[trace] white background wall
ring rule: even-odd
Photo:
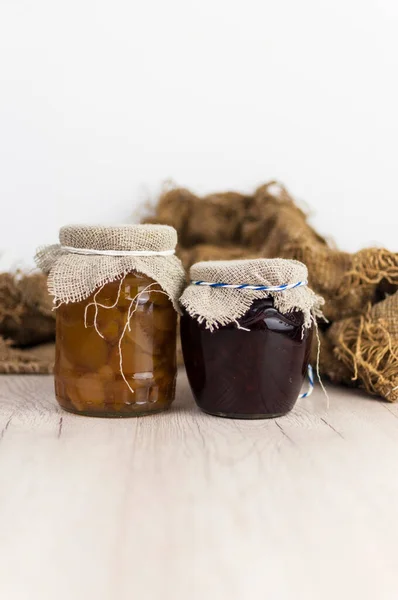
[[[323,232],[332,235],[343,248],[354,250],[366,244],[382,244],[398,251],[397,233],[398,215],[398,0],[67,0],[0,0],[0,234],[1,268],[29,261],[36,244],[55,241],[59,226],[69,222],[121,222],[129,219],[138,203],[157,194],[162,181],[169,178],[200,193],[229,188],[248,191],[270,178],[280,178],[298,198],[303,199],[314,209],[313,223]]]

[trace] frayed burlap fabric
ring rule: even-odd
[[[323,311],[331,327],[320,322],[319,329],[322,349],[320,359],[321,372],[335,382],[364,387],[368,391],[392,401],[398,400],[396,377],[398,366],[396,327],[398,320],[396,301],[389,300],[398,290],[398,254],[382,248],[368,248],[352,254],[338,250],[309,225],[306,212],[298,206],[283,186],[276,182],[271,182],[259,187],[251,196],[232,192],[213,194],[201,198],[184,189],[170,189],[160,197],[155,214],[150,217],[151,221],[175,226],[179,236],[178,254],[187,270],[194,263],[202,261],[266,257],[270,258],[279,257],[298,260],[306,264],[309,274],[309,286],[326,300]]]
[[[127,256],[101,255],[102,251],[120,252],[145,251],[160,253],[174,250],[177,243],[177,234],[174,228],[168,226],[147,225],[93,226],[67,226],[60,229],[60,244],[49,246],[39,249],[36,255],[37,264],[48,276],[48,289],[56,305],[63,303],[76,302],[86,299],[99,287],[116,280],[131,272],[139,272],[155,280],[168,295],[178,311],[178,300],[185,282],[185,273],[180,260],[175,255]],[[100,252],[97,254],[77,254],[67,248],[86,250]]]
[[[190,315],[200,322],[204,322],[207,328],[212,331],[217,328],[234,322],[245,314],[255,299],[272,297],[276,308],[283,314],[295,311],[301,311],[304,316],[304,327],[310,327],[315,318],[323,316],[320,309],[323,303],[323,299],[316,295],[307,286],[303,286],[278,292],[274,291],[242,289],[233,289],[225,287],[214,287],[203,285],[190,284],[184,292],[180,301]],[[193,265],[190,270],[190,281],[204,281],[210,283],[220,283],[238,285],[269,286],[280,286],[286,284],[294,284],[307,280],[308,274],[306,266],[298,261],[282,259],[259,259],[255,260],[243,260],[202,262]]]
[[[380,394],[388,400],[393,402],[398,401],[398,292],[373,306],[369,305],[364,314],[335,322],[330,329],[329,338],[334,344],[337,358],[352,372],[354,381],[362,380],[368,390]]]
[[[52,302],[47,290],[46,277],[40,273],[25,274],[21,273],[0,273],[0,373],[51,373],[54,360],[54,348],[52,342],[55,336],[55,316],[52,310]]]
[[[38,344],[31,348],[22,348],[13,346],[11,340],[0,337],[0,373],[5,374],[49,374],[53,372],[55,349],[54,343]]]

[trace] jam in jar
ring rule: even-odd
[[[79,302],[61,304],[56,310],[56,336],[55,389],[58,402],[67,411],[90,416],[115,417],[139,416],[154,413],[169,408],[174,398],[176,375],[176,330],[177,314],[170,299],[153,279],[138,273],[130,273],[123,278],[109,283],[86,299]]]
[[[185,311],[181,319],[181,335],[183,355],[189,382],[197,404],[204,412],[223,417],[249,419],[277,417],[288,413],[293,407],[299,395],[308,367],[313,332],[312,327],[303,327],[304,321],[303,314],[299,311],[282,314],[274,308],[272,298],[254,300],[249,310],[237,322],[222,326],[212,331]]]

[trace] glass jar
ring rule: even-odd
[[[284,415],[292,409],[297,399],[306,374],[310,356],[313,328],[303,328],[303,314],[299,311],[294,311],[284,316],[274,308],[272,298],[255,300],[245,315],[233,323],[218,328],[213,331],[208,330],[204,322],[200,323],[185,311],[181,319],[181,337],[183,354],[188,378],[197,404],[203,411],[217,416],[250,419],[276,417]]]
[[[176,376],[176,312],[168,296],[153,279],[138,273],[131,273],[121,279],[107,284],[83,301],[60,304],[56,312],[56,339],[55,384],[56,396],[60,405],[68,411],[84,415],[108,417],[123,417],[145,415],[168,409],[174,399]],[[150,285],[150,290],[144,291]]]

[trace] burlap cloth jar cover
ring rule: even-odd
[[[180,261],[174,254],[177,241],[176,229],[168,225],[142,225],[98,226],[74,225],[62,227],[59,234],[60,244],[47,246],[39,249],[36,255],[36,263],[48,276],[48,288],[56,307],[63,303],[78,302],[87,298],[98,288],[107,283],[120,279],[128,273],[139,272],[155,280],[168,295],[176,310],[179,311],[178,300],[185,282],[184,270]]]
[[[317,318],[322,317],[321,307],[324,301],[306,285],[308,274],[306,266],[298,261],[277,258],[275,259],[262,259],[200,262],[193,265],[190,270],[191,283],[185,290],[180,300],[190,316],[205,324],[210,331],[222,326],[235,322],[247,312],[255,299],[273,298],[275,308],[284,314],[294,311],[301,311],[304,318],[304,327],[308,328]],[[226,287],[213,287],[208,283],[261,287],[270,287],[289,286],[281,291],[243,288],[237,289]]]

